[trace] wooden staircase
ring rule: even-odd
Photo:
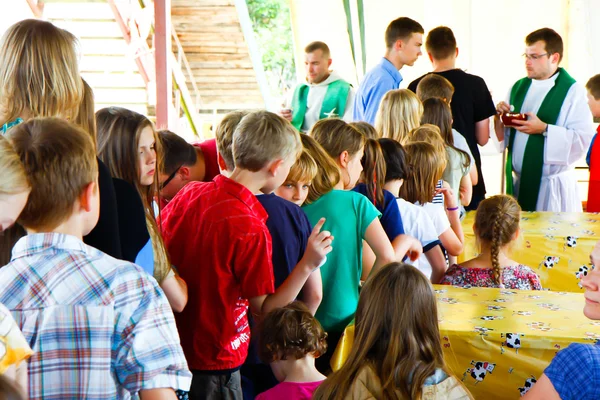
[[[148,115],[153,115],[153,108],[148,108],[148,91],[131,53],[131,48],[124,40],[123,35],[107,2],[102,0],[75,1],[63,0],[44,0],[43,17],[56,25],[69,31],[79,38],[81,47],[80,69],[82,76],[90,85],[94,91],[97,109],[109,106],[121,106]]]

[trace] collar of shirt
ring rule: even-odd
[[[222,175],[218,175],[214,180],[217,187],[225,191],[232,196],[236,198],[246,205],[254,214],[264,222],[268,219],[268,215],[254,194],[244,186],[233,180]]]
[[[43,251],[49,248],[54,248],[64,250],[79,252],[89,253],[90,249],[93,249],[74,236],[57,233],[38,233],[34,234],[30,234],[20,239],[15,245],[12,252],[12,261],[23,257],[30,256]]]
[[[389,73],[392,78],[397,86],[399,86],[403,79],[400,73],[396,68],[387,58],[383,57],[379,64],[383,70],[384,70]]]

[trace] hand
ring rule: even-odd
[[[598,241],[592,250],[591,254],[590,255],[590,260],[595,269],[596,269],[600,268],[600,241]]]
[[[503,101],[502,101],[496,105],[496,114],[495,118],[498,119],[502,113],[507,113],[511,112],[511,106],[505,102]]]
[[[539,119],[533,112],[527,112],[528,120],[526,121],[515,120],[514,125],[515,129],[523,133],[528,134],[540,134],[544,132],[547,128],[547,124]]]
[[[320,231],[325,222],[325,218],[321,218],[313,229],[308,241],[304,255],[302,259],[311,270],[318,268],[325,259],[327,254],[333,250],[331,245],[334,238],[329,231]]]
[[[415,261],[419,258],[423,251],[423,248],[421,242],[415,238],[411,236],[407,235],[405,235],[405,239],[409,245],[409,248],[406,254],[406,255],[411,261]]]
[[[292,120],[292,110],[288,108],[285,108],[280,110],[279,115],[283,117],[285,119],[291,122]]]
[[[452,189],[448,186],[444,186],[444,187],[436,189],[435,193],[440,195],[440,193],[444,195],[444,199],[445,207],[448,208],[453,208],[457,207],[456,201],[456,197]]]

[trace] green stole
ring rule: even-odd
[[[320,119],[336,116],[342,117],[345,111],[347,100],[351,85],[347,82],[340,79],[329,84],[321,108]],[[301,130],[304,120],[307,107],[307,99],[310,86],[306,84],[300,84],[295,90],[292,101],[292,124],[297,130]]]
[[[524,154],[519,187],[518,201],[523,211],[535,211],[539,194],[544,163],[544,149],[546,137],[540,134],[534,134],[528,136]],[[575,81],[563,68],[559,68],[558,76],[554,85],[545,96],[537,115],[539,119],[550,125],[555,125],[568,91]],[[528,78],[523,78],[513,86],[510,96],[510,104],[514,106],[514,113],[520,113],[524,100],[532,81]],[[510,128],[510,137],[508,145],[508,151],[505,169],[506,173],[506,193],[512,196],[514,191],[512,154],[516,133],[515,128]]]

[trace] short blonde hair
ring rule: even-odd
[[[303,149],[300,155],[296,161],[292,166],[288,175],[285,182],[312,182],[318,172],[318,167],[315,161],[309,153],[304,149]]]
[[[420,141],[429,143],[434,146],[435,150],[439,153],[440,156],[446,159],[446,148],[444,140],[442,137],[441,132],[438,126],[431,124],[424,124],[411,131],[407,143],[419,142]]]
[[[233,135],[240,121],[250,112],[241,110],[231,112],[225,115],[218,125],[215,131],[215,135],[218,153],[220,154],[224,161],[228,170],[232,172],[235,167],[232,148],[233,139]]]
[[[26,228],[50,231],[70,217],[75,203],[87,185],[98,180],[98,167],[94,144],[90,135],[77,126],[58,118],[36,118],[18,125],[8,131],[8,136],[20,158],[32,188],[26,206],[17,221]]]
[[[30,190],[30,186],[25,171],[18,155],[9,141],[4,136],[0,135],[0,172],[0,197],[9,196],[19,194]]]
[[[46,21],[31,19],[27,19],[16,23],[7,30],[0,42],[0,125],[13,121],[27,110],[32,117],[52,117],[76,119],[83,94],[83,85],[79,72],[76,51],[77,40],[74,35]]]
[[[331,191],[339,182],[341,178],[341,173],[339,167],[333,159],[314,138],[303,134],[301,138],[304,149],[314,160],[319,167],[316,175],[312,181],[306,201],[306,205],[316,201],[323,195]]]
[[[235,167],[255,172],[259,171],[270,163],[278,159],[285,160],[292,157],[296,160],[302,151],[302,147],[299,134],[288,121],[278,115],[271,112],[261,110],[250,113],[241,120],[234,132],[232,150]]]
[[[381,137],[393,139],[403,144],[405,144],[410,131],[419,126],[423,110],[422,104],[414,93],[407,89],[397,89],[386,93],[381,102],[376,116],[375,127]]]

